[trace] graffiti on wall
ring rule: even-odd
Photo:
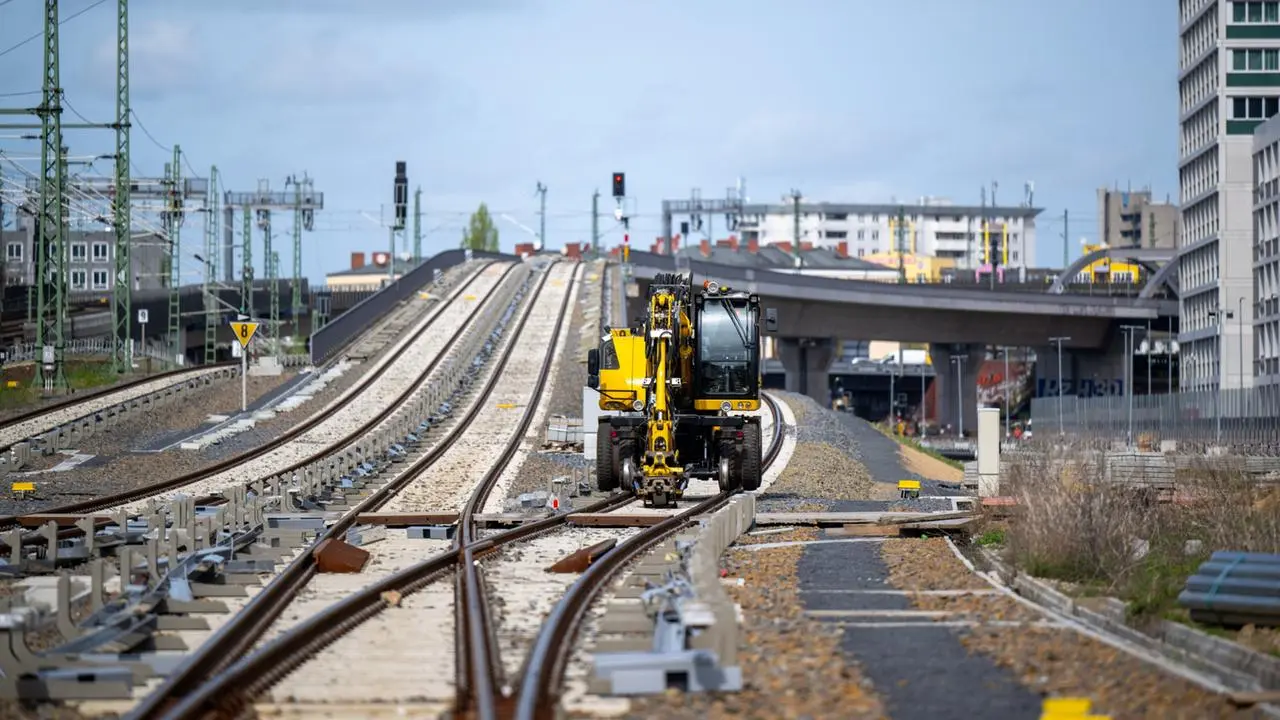
[[[1080,380],[1077,387],[1077,382],[1071,378],[1065,378],[1061,380],[1061,392],[1059,388],[1059,380],[1055,378],[1039,378],[1036,383],[1036,397],[1076,396],[1088,398],[1093,397],[1124,396],[1124,379],[1097,379],[1089,378]]]

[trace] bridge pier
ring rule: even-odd
[[[807,395],[825,407],[830,407],[831,399],[829,375],[828,371],[836,355],[836,341],[832,338],[778,338],[777,343],[778,357],[786,372],[786,391]]]
[[[931,347],[931,358],[936,373],[937,391],[936,397],[939,426],[945,429],[949,424],[952,433],[959,433],[962,429],[967,434],[976,436],[978,412],[977,379],[986,354],[986,346],[979,344],[936,344]],[[958,372],[953,358],[962,358]],[[960,384],[957,391],[957,376]]]

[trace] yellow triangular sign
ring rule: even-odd
[[[253,338],[259,326],[258,322],[231,322],[230,325],[236,338],[244,349],[248,347],[247,346]]]

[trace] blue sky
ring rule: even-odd
[[[881,2],[858,0],[653,0],[625,3],[567,0],[132,0],[132,106],[154,141],[136,126],[132,138],[134,165],[146,175],[159,175],[175,141],[198,170],[217,164],[229,189],[252,190],[260,177],[283,190],[285,176],[309,172],[328,203],[305,242],[304,270],[313,279],[346,265],[350,251],[385,249],[387,233],[368,219],[390,204],[394,161],[407,160],[411,187],[423,187],[427,252],[456,246],[468,215],[482,201],[528,227],[537,227],[536,182],[547,184],[548,246],[589,239],[592,190],[601,190],[607,244],[622,241],[611,216],[610,173],[625,170],[636,208],[631,242],[646,247],[659,232],[659,200],[688,197],[691,187],[718,198],[743,175],[751,200],[775,202],[793,186],[815,201],[884,201],[933,195],[976,204],[981,186],[997,181],[1002,202],[1021,199],[1023,183],[1033,179],[1042,216],[1039,253],[1042,264],[1061,257],[1061,211],[1070,210],[1073,241],[1096,234],[1096,187],[1120,184],[1176,196],[1176,8],[1161,0],[1078,0],[1066,4],[1000,0]],[[62,18],[91,7],[62,26],[62,81],[69,105],[94,121],[110,121],[114,111],[114,0],[62,0]],[[35,105],[40,84],[41,43],[36,41],[0,57],[0,107]],[[41,30],[40,0],[0,0],[0,51]],[[109,131],[67,131],[72,156],[111,153]],[[505,249],[530,237],[514,223],[498,220]],[[0,150],[15,156],[38,153],[38,144],[0,138]],[[109,174],[108,160],[93,167]]]

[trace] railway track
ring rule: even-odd
[[[177,491],[197,496],[202,503],[218,502],[230,486],[246,486],[270,477],[287,477],[324,461],[335,452],[360,442],[375,426],[393,416],[429,375],[446,349],[465,332],[470,312],[510,276],[517,264],[480,263],[463,278],[445,301],[437,305],[357,382],[329,404],[268,443],[194,472],[147,484],[132,490],[52,508],[32,516],[0,516],[0,532],[21,526],[32,527],[42,524],[48,516],[109,513],[121,510],[133,515],[147,508],[148,502]],[[23,544],[43,544],[44,538],[33,533],[23,538]],[[81,534],[77,528],[68,528],[59,535],[64,538]]]
[[[370,583],[370,576],[379,574],[376,567],[361,576],[318,575],[316,559],[312,553],[301,554],[239,613],[210,638],[169,680],[134,710],[137,717],[223,716],[250,703],[267,680],[274,681],[314,651],[353,628],[386,605],[385,594],[393,591],[407,594],[409,586],[452,566],[452,561],[413,561],[414,555],[432,547],[430,541],[414,544],[390,534],[387,539],[370,546],[376,565],[383,564],[382,577]],[[457,512],[459,495],[465,507],[484,502],[484,495],[496,485],[505,463],[489,466],[494,454],[491,430],[467,440],[468,432],[484,426],[484,416],[497,408],[493,400],[522,384],[528,398],[523,411],[509,412],[519,418],[514,431],[507,427],[509,458],[523,437],[536,407],[537,395],[556,356],[556,341],[566,317],[573,279],[583,266],[564,263],[543,274],[539,288],[531,292],[507,338],[496,350],[489,369],[478,372],[469,408],[420,456],[400,471],[395,479],[371,495],[322,533],[316,543],[342,536],[362,514],[378,510],[417,486],[435,485],[442,498],[454,501],[445,507]],[[289,622],[258,649],[228,669],[232,659],[245,654],[261,638],[265,637],[282,612],[295,604],[304,589],[319,596],[317,612]],[[550,308],[554,313],[554,330],[529,333],[531,317],[541,308],[546,315],[548,289],[562,296]],[[518,372],[520,344],[535,348],[544,361],[536,364],[536,383]],[[468,495],[468,478],[453,477],[461,470],[456,455],[470,452],[472,468],[483,476],[477,493]],[[343,586],[345,577],[364,583],[362,587]],[[297,606],[300,615],[310,610],[306,601]],[[432,473],[432,468],[439,465],[444,471]],[[408,562],[410,567],[392,572]]]
[[[213,373],[235,363],[219,363],[191,368],[178,369],[131,380],[124,383],[90,393],[80,393],[48,405],[9,418],[0,423],[0,454],[14,445],[58,427],[95,414],[116,406]]]
[[[389,535],[373,558],[383,560],[381,569],[347,580],[332,576],[327,592],[317,590],[302,600],[304,618],[206,682],[170,688],[169,696],[183,699],[162,713],[141,713],[139,717],[228,717],[244,711],[255,698],[276,687],[268,703],[276,715],[306,714],[303,697],[317,702],[325,712],[347,711],[366,718],[387,712],[431,713],[452,708],[460,714],[495,718],[510,695],[495,636],[489,580],[481,567],[500,551],[557,535],[574,514],[615,512],[632,504],[627,494],[613,495],[571,512],[541,517],[496,533],[481,528],[479,515],[519,448],[537,411],[538,399],[553,367],[559,342],[546,342],[542,335],[526,336],[523,328],[508,350],[518,356],[521,344],[539,348],[541,356],[533,382],[521,375],[512,380],[526,395],[521,414],[502,442],[484,430],[491,455],[472,475],[460,474],[452,490],[455,500],[458,486],[470,489],[461,508],[456,536],[427,542]],[[490,396],[521,391],[495,387],[507,376],[499,366],[472,407],[497,408]],[[558,338],[568,312],[570,292],[564,294],[551,336]],[[433,457],[423,457],[408,472],[424,476]],[[461,436],[485,425],[475,416],[458,429]],[[436,672],[406,674],[392,666],[408,664]],[[769,455],[773,457],[781,446],[781,428],[778,422]],[[273,603],[295,603],[298,590]],[[157,695],[149,700],[158,711],[163,706]],[[434,462],[449,465],[433,449]],[[495,462],[491,454],[495,445],[502,446]],[[446,669],[451,659],[455,671],[451,679]],[[437,498],[448,507],[448,492]],[[362,658],[358,667],[350,663],[353,656]],[[453,577],[453,588],[439,581]]]

